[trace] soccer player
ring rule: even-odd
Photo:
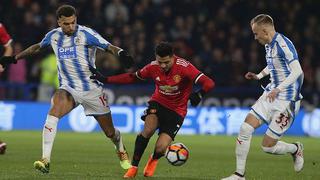
[[[125,173],[124,178],[134,178],[138,171],[138,164],[147,146],[150,139],[157,129],[159,129],[158,138],[156,142],[153,154],[150,157],[144,169],[144,176],[149,177],[153,176],[159,159],[163,156],[168,145],[172,142],[183,123],[184,118],[187,112],[187,105],[189,98],[192,106],[197,106],[205,94],[214,87],[214,82],[208,77],[201,72],[186,60],[173,54],[173,49],[170,43],[162,42],[156,46],[155,51],[156,60],[134,73],[127,73],[114,76],[104,77],[101,74],[97,73],[92,78],[97,79],[102,82],[107,83],[126,84],[135,82],[141,80],[151,79],[155,84],[156,88],[148,103],[148,107],[141,118],[145,122],[143,130],[137,135],[135,143],[134,154],[132,160],[132,167]],[[202,86],[200,90],[193,92],[193,84],[198,84]]]
[[[7,33],[6,29],[2,23],[0,23],[0,44],[4,47],[4,51],[3,56],[12,56],[13,52],[12,41],[11,36]],[[0,66],[0,72],[3,72],[4,70],[4,68],[1,63]]]
[[[102,87],[95,81],[90,79],[91,72],[89,67],[95,67],[95,54],[97,48],[103,49],[117,55],[124,66],[128,67],[132,65],[133,61],[132,57],[124,50],[112,45],[93,30],[87,27],[77,24],[76,9],[69,5],[63,5],[58,8],[56,12],[59,28],[54,29],[47,33],[40,43],[31,46],[15,56],[5,56],[0,59],[0,64],[5,66],[20,59],[37,53],[48,46],[52,47],[56,56],[58,68],[58,74],[60,85],[59,89],[54,94],[51,101],[51,107],[49,111],[43,128],[42,157],[40,160],[34,162],[34,167],[44,173],[48,173],[52,147],[57,130],[57,124],[60,119],[80,104],[84,107],[85,114],[88,116],[93,116],[98,122],[107,137],[115,144],[116,150],[120,159],[120,164],[122,168],[127,169],[131,166],[119,130],[115,129],[113,125],[111,114],[105,93]]]
[[[4,51],[3,56],[12,56],[13,52],[12,41],[11,36],[7,33],[6,29],[2,23],[0,23],[0,44],[4,47]],[[6,147],[6,143],[0,140],[0,154],[4,154],[5,152]],[[0,74],[4,71],[4,67],[0,64]]]
[[[11,56],[13,53],[12,41],[11,37],[6,30],[5,26],[1,23],[0,24],[0,43],[4,48],[4,52],[3,56]]]
[[[252,134],[256,128],[260,127],[262,123],[268,124],[268,128],[264,136],[262,143],[262,149],[264,152],[276,155],[281,155],[289,153],[293,157],[294,165],[294,171],[299,172],[302,170],[304,162],[303,155],[303,146],[300,142],[292,143],[288,143],[279,140],[293,123],[295,117],[299,110],[302,97],[300,93],[304,75],[300,65],[298,56],[295,48],[292,42],[285,36],[275,31],[273,20],[269,15],[261,14],[254,17],[251,21],[251,27],[255,38],[260,44],[265,45],[267,66],[258,74],[250,72],[246,73],[245,78],[251,80],[259,80],[269,74],[271,82],[267,85],[263,94],[252,107],[241,127],[236,143],[236,172],[223,180],[244,180],[246,160],[249,151]]]

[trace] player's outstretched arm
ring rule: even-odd
[[[189,98],[190,102],[192,106],[197,106],[205,95],[208,92],[215,87],[215,82],[211,79],[205,75],[203,74],[198,80],[196,83],[201,85],[202,87],[201,89],[197,91],[192,93]]]
[[[40,43],[38,43],[33,45],[32,45],[26,49],[15,56],[16,61],[17,60],[31,56],[32,56],[39,53],[40,52],[42,48],[40,47]]]
[[[4,67],[5,67],[10,64],[16,64],[17,62],[17,60],[27,57],[31,56],[40,52],[41,49],[40,44],[41,43],[39,43],[31,46],[26,49],[18,54],[14,56],[4,56],[0,58],[0,64]]]
[[[5,68],[10,64],[16,64],[17,62],[17,61],[14,56],[2,56],[0,59],[0,63],[2,67],[1,69]],[[0,72],[2,72],[1,70]]]
[[[106,84],[128,84],[133,83],[139,81],[139,80],[136,75],[136,73],[127,73],[111,76],[106,77],[104,76],[99,72],[95,69],[94,68],[90,68],[90,70],[93,74],[94,75],[90,76],[90,79],[98,80],[98,81],[103,83]]]
[[[266,67],[258,74],[256,74],[252,72],[248,72],[245,74],[245,78],[249,80],[259,80],[264,77],[268,75],[270,73],[268,68]]]
[[[120,61],[121,65],[127,69],[131,67],[134,63],[132,56],[130,55],[129,54],[127,51],[120,48],[111,44],[109,45],[107,50],[112,52],[115,55],[117,55]]]

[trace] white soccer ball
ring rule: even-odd
[[[168,146],[166,151],[165,156],[169,163],[174,166],[180,166],[184,164],[187,160],[189,157],[189,151],[187,147],[182,143],[175,143]]]

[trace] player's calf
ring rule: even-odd
[[[275,145],[270,147],[265,147],[267,146],[262,145],[262,148],[264,152],[272,154],[281,155],[289,153],[293,154],[292,153],[296,152],[297,148],[296,145],[289,143],[284,142],[282,141],[278,141]]]

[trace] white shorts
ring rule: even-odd
[[[300,108],[300,101],[295,101],[297,102],[276,99],[272,102],[270,102],[267,98],[267,93],[265,92],[260,97],[252,107],[250,113],[252,114],[258,119],[268,124],[268,129],[266,132],[267,135],[275,139],[280,139],[283,134],[289,129],[293,122],[295,117],[297,114]]]
[[[84,110],[86,116],[101,115],[105,114],[110,113],[110,108],[107,101],[107,97],[105,92],[103,88],[102,87],[98,87],[94,89],[87,91],[77,91],[70,87],[66,85],[62,85],[59,89],[64,89],[72,95],[77,107],[80,103],[83,106]]]

